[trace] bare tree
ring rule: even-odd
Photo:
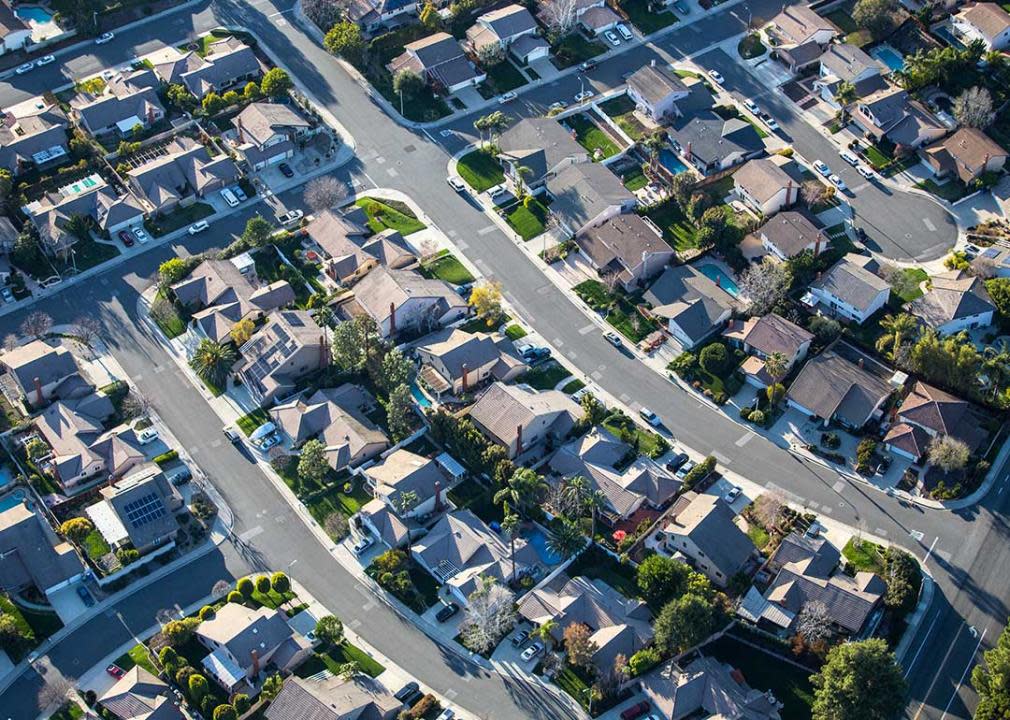
[[[39,709],[43,711],[54,708],[66,702],[68,698],[68,694],[74,689],[75,681],[63,675],[53,667],[48,667],[43,679],[45,684],[38,690],[37,700]]]
[[[964,442],[948,435],[941,435],[934,438],[928,449],[928,458],[930,463],[940,468],[946,473],[964,468],[967,464],[970,457],[970,450]]]
[[[775,526],[784,506],[784,500],[780,495],[774,492],[767,492],[760,495],[754,502],[751,511],[756,519],[767,529]]]
[[[340,541],[349,534],[349,525],[346,516],[340,512],[335,511],[329,514],[324,521],[324,529],[328,536],[335,541]]]
[[[121,412],[127,419],[131,419],[145,416],[149,413],[151,406],[149,400],[137,390],[131,389],[122,402],[120,408]]]
[[[995,112],[991,95],[986,88],[976,86],[967,89],[958,96],[954,103],[954,115],[963,126],[983,129],[991,125],[995,117]]]
[[[347,187],[340,181],[329,174],[312,179],[306,186],[304,193],[304,200],[313,212],[319,213],[339,205],[347,196]]]
[[[620,284],[620,277],[618,273],[613,271],[608,271],[600,276],[601,281],[611,293],[614,293]]]
[[[336,0],[302,0],[302,8],[306,16],[325,33],[339,21],[341,17],[341,4]]]
[[[477,49],[476,53],[478,61],[481,67],[487,68],[498,64],[505,60],[505,55],[503,47],[497,42],[483,44]]]
[[[11,333],[4,336],[3,341],[3,346],[5,350],[12,350],[19,346],[19,340],[17,335]]]
[[[796,631],[809,643],[819,640],[827,640],[831,635],[831,617],[827,606],[824,602],[815,600],[805,603],[801,609],[797,621]]]
[[[832,194],[830,189],[822,183],[816,180],[808,180],[802,184],[800,193],[802,201],[809,207],[813,207],[821,204],[825,202],[830,198]]]
[[[101,330],[100,323],[94,318],[90,316],[80,316],[74,322],[72,330],[72,334],[76,335],[85,345],[91,346],[97,339]]]
[[[998,270],[998,266],[994,259],[985,255],[980,254],[975,259],[971,261],[970,272],[976,276],[983,279],[990,279],[996,277]]]
[[[470,595],[461,629],[464,643],[468,648],[477,652],[485,652],[496,646],[501,639],[513,626],[516,614],[514,594],[507,588],[492,578],[484,577],[481,586]]]
[[[756,316],[764,315],[785,298],[791,284],[791,273],[787,264],[774,262],[767,257],[762,263],[753,265],[744,272],[740,279],[740,291],[750,302],[749,312]]]
[[[573,31],[578,17],[579,0],[552,0],[544,10],[544,19],[549,31],[558,37],[565,37]]]
[[[20,326],[21,335],[29,336],[40,339],[49,332],[53,324],[52,318],[47,314],[41,311],[34,311],[27,316]]]
[[[226,596],[231,590],[233,586],[225,580],[218,580],[214,585],[211,592],[211,596],[217,599]]]

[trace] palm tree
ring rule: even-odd
[[[578,525],[573,521],[562,518],[551,532],[547,544],[550,550],[566,559],[578,553],[586,545],[586,539]]]
[[[608,502],[606,496],[602,491],[597,490],[592,492],[583,499],[583,508],[590,514],[591,520],[591,528],[590,539],[595,538],[595,532],[598,512],[607,507]]]
[[[553,633],[558,627],[557,621],[553,619],[548,619],[532,631],[531,635],[543,642],[548,652],[553,651],[554,645],[554,638]]]
[[[655,172],[661,150],[665,147],[666,141],[662,131],[657,131],[641,141],[643,146],[649,151],[649,165],[650,171]]]
[[[776,351],[769,354],[765,361],[765,370],[776,382],[785,376],[788,371],[788,360],[784,354]]]
[[[993,399],[998,393],[1000,388],[1010,383],[1010,349],[1004,340],[998,348],[988,345],[983,352],[984,362],[983,366],[993,387]]]
[[[890,314],[885,315],[879,323],[884,332],[877,340],[876,347],[878,351],[888,356],[892,360],[897,359],[900,350],[905,341],[911,338],[918,328],[918,320],[913,316],[907,313],[902,313],[895,316]]]
[[[513,165],[513,172],[514,180],[516,187],[517,200],[522,202],[527,193],[527,187],[525,181],[525,177],[532,176],[534,171],[529,167],[524,165]]]
[[[857,98],[856,90],[853,84],[847,81],[843,81],[837,87],[835,91],[835,100],[841,106],[839,112],[839,122],[843,125],[847,123],[848,108]]]
[[[565,503],[565,508],[581,508],[585,497],[592,491],[588,481],[584,476],[576,475],[567,480],[564,487]]]
[[[514,555],[515,551],[515,538],[517,537],[520,525],[520,519],[518,515],[512,512],[506,503],[504,510],[504,516],[501,525],[501,529],[510,542],[510,557],[512,568],[512,580],[514,583],[516,576],[516,568]]]
[[[489,120],[489,128],[491,136],[491,141],[492,145],[497,145],[497,135],[511,124],[512,119],[500,111],[495,111],[488,116]]]
[[[548,486],[543,477],[529,468],[518,468],[509,480],[507,485],[496,493],[493,499],[496,504],[508,504],[516,508],[521,516],[527,517],[529,508],[539,505],[542,497]]]
[[[474,128],[480,132],[480,149],[484,148],[484,133],[489,130],[490,125],[489,121],[490,115],[479,116],[473,123]]]
[[[219,387],[225,384],[229,372],[236,360],[236,353],[232,345],[223,345],[208,339],[203,339],[196,349],[190,361],[191,366],[199,377],[209,384]]]

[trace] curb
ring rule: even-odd
[[[918,562],[922,575],[922,583],[919,600],[915,609],[910,617],[906,620],[907,626],[894,652],[899,662],[903,661],[905,656],[911,647],[913,641],[931,605],[935,590],[935,582],[924,561]]]

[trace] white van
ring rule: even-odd
[[[633,35],[629,28],[620,22],[616,27],[618,32],[625,41],[630,41],[633,39]]]
[[[241,202],[229,188],[225,188],[220,191],[221,195],[229,206],[233,208],[238,206]]]

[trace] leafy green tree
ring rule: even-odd
[[[340,644],[344,638],[344,630],[342,622],[334,615],[328,615],[318,619],[315,631],[316,636],[325,644],[332,647]]]
[[[414,371],[414,364],[404,356],[402,352],[397,349],[393,348],[383,356],[381,363],[381,370],[378,377],[374,378],[378,387],[388,393],[400,385],[408,384]]]
[[[416,491],[410,490],[404,490],[396,497],[395,504],[397,509],[401,515],[405,515],[411,511],[419,502],[419,497]]]
[[[82,543],[87,536],[95,529],[93,523],[88,519],[84,517],[74,517],[63,522],[60,527],[61,533],[77,544]]]
[[[245,100],[250,101],[257,100],[262,97],[262,93],[258,84],[254,81],[250,81],[244,86],[242,95]]]
[[[1010,716],[1010,632],[1004,629],[993,648],[984,652],[982,662],[974,667],[971,678],[972,685],[979,696],[979,702],[973,720],[1004,720]]]
[[[655,644],[668,656],[676,655],[698,644],[711,635],[715,628],[716,618],[716,610],[709,599],[693,593],[687,593],[667,603],[661,611],[654,624]]]
[[[528,518],[530,510],[534,507],[538,507],[548,487],[543,477],[530,468],[518,468],[509,479],[507,486],[498,491],[494,497],[494,503],[503,505],[507,503],[518,511],[521,516]]]
[[[402,96],[405,101],[413,100],[425,87],[425,83],[422,77],[417,73],[410,70],[404,69],[397,72],[393,79],[393,89],[395,93]]]
[[[966,332],[941,338],[933,328],[926,328],[911,349],[908,362],[910,368],[928,382],[942,386],[952,391],[972,396],[978,394],[979,374],[982,363],[982,356]]]
[[[276,673],[265,680],[261,689],[261,694],[265,700],[272,700],[277,696],[283,687],[283,679],[279,673]]]
[[[276,593],[280,595],[285,595],[291,591],[291,583],[289,578],[284,572],[276,571],[271,576],[271,589]]]
[[[9,614],[0,614],[0,649],[16,656],[20,654],[34,643],[34,637],[29,631],[25,631],[17,622],[13,616]]]
[[[226,106],[231,106],[236,104],[241,101],[241,97],[237,92],[233,90],[229,90],[222,95],[222,99]]]
[[[334,364],[340,369],[346,372],[357,372],[364,366],[369,350],[379,342],[377,327],[374,320],[368,316],[359,316],[352,320],[338,323],[332,334],[331,353]]]
[[[238,720],[238,714],[234,706],[227,704],[219,704],[214,710],[212,716],[213,720]]]
[[[274,225],[258,214],[248,220],[241,238],[247,245],[253,248],[258,248],[268,243],[271,239],[275,229]]]
[[[189,676],[188,683],[188,690],[190,698],[195,702],[200,703],[204,697],[206,697],[210,691],[208,682],[204,676],[198,673],[195,673]]]
[[[330,470],[330,467],[326,457],[326,447],[324,443],[316,439],[310,439],[304,443],[301,449],[297,469],[298,474],[303,480],[312,481],[320,486]]]
[[[699,361],[702,368],[713,375],[720,376],[726,369],[729,358],[726,347],[721,343],[715,342],[702,349],[699,357]]]
[[[687,587],[687,582],[691,571],[687,565],[669,557],[657,554],[651,554],[638,567],[636,573],[636,580],[638,587],[646,601],[653,607],[662,607],[671,600],[683,594]]]
[[[199,377],[215,387],[223,387],[227,380],[228,375],[237,358],[234,348],[230,345],[224,345],[205,338],[199,343],[190,360],[190,365]]]
[[[270,578],[265,575],[261,575],[256,578],[255,583],[255,587],[258,592],[262,594],[268,593],[270,589]]]
[[[387,407],[387,423],[389,427],[391,437],[397,442],[409,436],[415,427],[416,416],[414,412],[413,399],[409,387],[404,383],[391,390]]]
[[[261,82],[260,88],[263,95],[273,98],[278,98],[283,96],[289,92],[293,86],[292,80],[286,71],[280,68],[275,67],[268,71],[264,76]]]
[[[810,678],[816,690],[812,710],[813,720],[893,720],[898,717],[905,704],[906,684],[900,667],[883,639],[875,638],[835,646],[828,654],[826,661],[819,672]]]
[[[176,257],[165,261],[160,265],[158,270],[160,282],[164,285],[170,285],[180,281],[189,273],[189,266],[182,258]]]
[[[359,64],[362,59],[365,47],[365,41],[361,30],[357,23],[349,21],[342,21],[335,24],[326,34],[324,38],[324,47],[334,55],[339,55],[353,64]]]
[[[205,95],[202,101],[202,107],[204,112],[209,116],[215,115],[222,111],[226,106],[226,103],[222,97],[217,93],[212,91]]]
[[[246,713],[251,707],[251,701],[248,695],[241,693],[236,693],[231,699],[231,703],[234,707],[237,713],[241,715]]]
[[[869,29],[875,37],[885,34],[894,27],[898,3],[894,0],[857,0],[852,12],[852,17],[857,26]]]
[[[163,626],[161,633],[166,638],[166,644],[176,648],[186,644],[193,636],[196,629],[201,622],[199,618],[193,617],[188,617],[182,619],[170,621]]]
[[[248,599],[252,597],[256,588],[255,584],[252,579],[243,576],[236,584],[236,589],[241,593],[244,598]]]
[[[170,84],[165,92],[168,102],[183,111],[192,111],[196,106],[198,101],[184,85],[180,84]]]
[[[919,326],[918,321],[915,317],[907,313],[901,313],[897,315],[886,314],[880,321],[880,327],[884,331],[876,341],[876,350],[893,360],[898,358],[901,350],[908,341],[915,337]]]
[[[581,419],[583,424],[588,427],[592,427],[601,424],[605,418],[607,413],[606,407],[592,393],[588,392],[580,398],[580,404],[583,414]]]

